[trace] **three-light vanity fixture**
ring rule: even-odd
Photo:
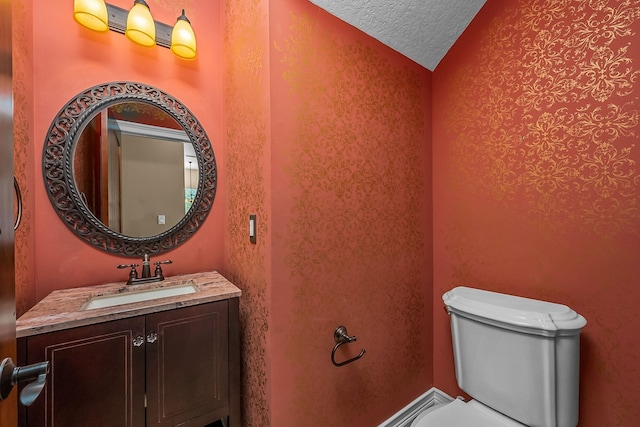
[[[90,29],[101,32],[110,30],[124,34],[132,41],[144,46],[152,46],[157,45],[168,48],[181,59],[190,60],[196,58],[196,40],[192,27],[183,10],[176,23],[173,27],[154,20],[151,14],[148,4],[143,0],[135,0],[133,6],[129,11],[109,4],[102,0],[74,0],[74,17],[77,22]]]

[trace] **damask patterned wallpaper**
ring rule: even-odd
[[[225,87],[224,94],[226,162],[227,174],[223,177],[228,183],[226,225],[225,275],[243,291],[240,307],[242,338],[242,366],[243,426],[271,426],[269,360],[271,353],[268,343],[271,305],[268,286],[271,282],[268,265],[269,245],[271,241],[269,204],[270,138],[268,132],[269,124],[268,35],[268,2],[232,0],[225,3],[224,49],[225,67],[224,71]],[[257,241],[255,246],[248,241],[249,214],[257,214]]]
[[[228,275],[242,288],[244,425],[248,427],[341,425],[347,419],[354,425],[376,425],[427,389],[431,381],[430,276],[431,245],[429,145],[430,139],[430,73],[305,1],[233,1],[225,5],[225,123],[228,193]],[[343,322],[358,342],[339,351],[335,358],[343,361],[365,347],[365,357],[350,365],[336,369],[330,361],[334,329]],[[250,213],[258,216],[258,244],[250,245],[246,232]]]
[[[280,121],[273,130],[274,222],[273,269],[273,297],[280,310],[273,314],[274,344],[282,349],[280,358],[274,360],[274,425],[285,426],[352,424],[362,426],[376,425],[426,390],[431,382],[431,358],[430,291],[431,287],[430,112],[430,72],[315,8],[297,8],[292,6],[272,9],[274,21],[281,23],[273,33],[275,48],[271,82],[279,98],[272,100],[272,114]],[[339,361],[356,355],[364,347],[367,352],[362,360],[337,369],[329,361],[335,327],[343,323],[359,340],[337,355]],[[277,378],[286,368],[288,378]]]
[[[640,110],[640,2],[634,1],[490,0],[434,73],[434,215],[436,347],[435,382],[456,394],[447,319],[438,308],[441,294],[454,285],[465,284],[565,303],[584,315],[589,322],[583,333],[581,382],[581,426],[631,426],[640,416],[636,399],[640,373],[637,356],[640,346],[634,338],[639,323],[635,316],[640,295],[637,284],[640,273],[640,173],[637,166]]]

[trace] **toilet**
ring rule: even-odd
[[[415,418],[410,427],[576,427],[578,420],[579,349],[581,329],[587,324],[585,318],[564,305],[466,287],[456,287],[442,296],[450,318],[457,383],[473,400],[466,402],[460,398],[428,409]]]

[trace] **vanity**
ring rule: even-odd
[[[18,358],[20,365],[49,361],[50,370],[44,390],[31,407],[21,407],[20,426],[68,426],[81,425],[104,426],[207,426],[221,420],[225,426],[240,427],[240,370],[239,289],[216,271],[169,277],[160,282],[128,286],[123,282],[54,291],[17,320]]]
[[[48,374],[41,373],[30,389],[22,387],[27,407],[20,407],[19,423],[21,427],[125,426],[130,427],[153,426],[240,426],[240,352],[239,299],[241,291],[216,271],[168,277],[163,276],[161,266],[173,260],[155,261],[156,271],[151,276],[150,256],[164,255],[187,241],[199,230],[210,212],[217,190],[217,168],[213,147],[201,123],[177,98],[158,88],[139,82],[118,81],[102,83],[86,89],[69,100],[53,119],[43,145],[42,170],[46,191],[54,211],[75,236],[97,250],[130,260],[113,268],[130,268],[128,281],[54,291],[17,320],[18,365],[48,366]],[[136,270],[142,257],[141,277]]]

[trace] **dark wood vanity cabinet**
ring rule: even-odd
[[[22,338],[19,342],[19,352],[25,363],[34,363],[46,360],[50,361],[50,373],[43,395],[21,414],[21,427],[122,426],[187,426],[202,427],[221,419],[229,427],[239,426],[239,366],[238,297],[224,300],[138,316]]]
[[[145,349],[133,347],[132,341],[145,333],[145,317],[136,317],[29,337],[18,342],[25,345],[27,361],[41,362],[46,360],[50,361],[50,371],[44,391],[31,407],[26,408],[25,417],[20,417],[22,426],[61,426],[65,425],[126,426],[143,426],[145,418],[144,402],[145,396]]]
[[[146,323],[147,421],[146,426],[169,426],[184,425],[203,426],[215,420],[223,418],[229,412],[228,343],[228,308],[226,301],[213,304],[207,304],[179,310],[161,312],[145,316]]]

